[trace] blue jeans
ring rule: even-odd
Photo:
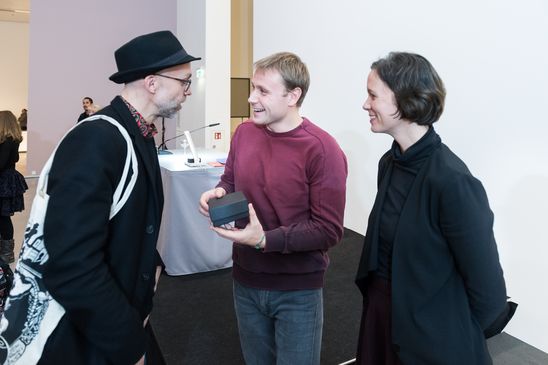
[[[323,321],[323,298],[322,289],[286,291],[264,290],[245,287],[234,280],[234,300],[241,345],[244,358],[247,365],[267,365],[271,364],[284,365],[320,365],[320,356]]]

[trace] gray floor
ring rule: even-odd
[[[548,364],[548,355],[540,350],[504,332],[488,340],[488,346],[495,365],[544,365]],[[523,310],[523,308],[519,308],[518,310]]]
[[[488,340],[489,349],[495,365],[548,365],[548,354],[506,333],[503,333]],[[15,214],[12,219],[14,224],[16,247],[16,255],[17,255],[23,239],[24,231],[30,211],[38,180],[37,178],[28,178],[27,182],[29,189],[25,195],[25,202],[26,210],[20,213]],[[521,307],[517,310],[526,310]]]
[[[27,178],[26,181],[29,188],[25,194],[24,198],[25,202],[25,209],[23,212],[17,213],[12,217],[12,221],[14,226],[15,253],[17,259],[23,239],[25,229],[32,205],[32,200],[36,191],[37,181],[38,183],[38,178]],[[16,265],[15,264],[9,265],[13,267]]]

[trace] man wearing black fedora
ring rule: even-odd
[[[49,334],[31,333],[46,339],[45,343],[29,346],[30,340],[17,335],[17,329],[11,329],[12,323],[27,323],[32,319],[5,317],[9,324],[2,336],[19,344],[18,351],[34,351],[37,364],[148,364],[159,364],[163,361],[148,322],[156,284],[163,264],[156,248],[163,205],[162,181],[153,137],[157,132],[153,123],[163,117],[172,117],[191,93],[191,61],[201,60],[188,54],[175,36],[170,31],[159,31],[134,38],[114,52],[118,71],[109,77],[113,82],[124,85],[122,92],[109,105],[92,116],[93,122],[81,122],[63,139],[55,153],[47,184],[48,203],[43,227],[43,245],[47,251],[39,273],[47,294],[63,308],[64,312],[57,325],[48,322],[48,317],[33,319],[39,333],[50,326]],[[121,209],[112,217],[111,210],[117,186],[121,183],[127,155],[131,155],[130,146],[134,149],[136,165],[132,165],[122,186],[130,192]],[[127,140],[111,119],[119,123],[129,136]],[[136,171],[137,177],[132,188],[130,178]],[[20,350],[21,341],[26,344],[26,349]],[[7,350],[11,359],[17,356]]]

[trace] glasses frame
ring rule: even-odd
[[[183,85],[184,91],[184,92],[188,92],[191,86],[192,82],[192,80],[190,79],[182,79],[161,74],[154,74],[154,75],[178,81]]]

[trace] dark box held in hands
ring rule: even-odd
[[[245,196],[241,191],[228,194],[221,198],[216,199],[212,199],[208,201],[210,218],[216,228],[222,225],[236,220],[245,218],[249,216],[248,202]]]

